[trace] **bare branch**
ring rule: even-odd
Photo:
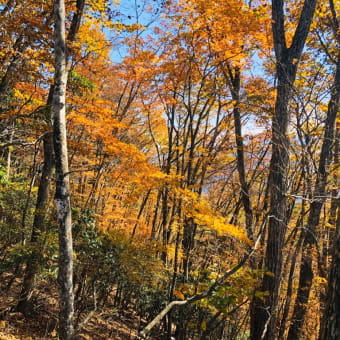
[[[236,272],[245,265],[245,264],[258,248],[262,235],[263,230],[267,220],[268,213],[263,220],[262,225],[257,237],[256,241],[251,249],[243,258],[239,263],[226,273],[219,279],[215,281],[215,282],[210,288],[205,291],[190,298],[182,301],[173,301],[162,310],[144,329],[140,331],[136,339],[144,339],[151,331],[156,325],[160,323],[163,318],[167,315],[174,306],[182,306],[189,305],[193,303],[203,299],[211,295],[215,291],[217,287],[221,286],[227,278],[228,278]]]

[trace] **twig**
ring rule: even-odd
[[[79,324],[73,333],[71,337],[71,340],[76,340],[79,334],[88,322],[93,316],[96,313],[97,309],[96,292],[95,288],[95,284],[93,282],[93,311],[92,309],[80,324]]]

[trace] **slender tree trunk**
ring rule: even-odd
[[[168,195],[169,191],[167,187],[163,189],[162,196],[162,241],[163,247],[162,251],[161,258],[165,265],[166,263],[167,265],[167,249],[166,249],[168,242],[168,232],[167,225],[169,212],[168,201]]]
[[[322,321],[320,331],[319,340],[336,340],[340,339],[340,201],[338,198],[338,215],[336,223],[336,240],[334,243],[334,248],[333,259],[331,267],[330,274],[328,282],[328,287],[327,302]]]
[[[337,176],[337,174],[333,174],[334,187],[331,193],[332,198],[331,199],[331,205],[329,213],[328,223],[335,227],[336,223],[336,216],[338,204],[338,189],[340,185],[340,181]],[[325,238],[327,239],[327,243],[324,247],[323,252],[323,260],[324,258],[323,264],[326,269],[327,266],[327,258],[329,254],[330,249],[333,249],[333,241],[336,237],[336,233],[334,229],[328,227],[327,233]],[[334,150],[334,157],[333,164],[339,164],[340,148],[340,123],[336,128],[336,132]]]
[[[11,164],[12,146],[11,144],[8,148],[7,163],[7,167],[6,174],[8,181],[10,177]],[[14,126],[11,132],[10,131],[9,143],[10,145],[13,141],[14,131]]]
[[[309,296],[311,289],[314,275],[312,269],[314,248],[317,246],[317,241],[316,234],[323,205],[325,200],[328,172],[327,168],[331,160],[334,141],[335,127],[336,117],[339,109],[340,99],[340,55],[338,58],[334,82],[332,88],[331,97],[329,102],[324,135],[314,192],[307,223],[305,230],[305,236],[303,246],[298,292],[296,298],[292,320],[288,336],[288,340],[296,340],[300,339],[302,328],[307,310]]]
[[[237,150],[237,166],[241,188],[241,199],[244,208],[246,220],[246,229],[248,238],[252,240],[254,239],[252,223],[253,217],[252,209],[250,199],[249,188],[246,180],[246,176],[244,158],[244,152],[242,132],[241,124],[240,103],[240,69],[236,68],[233,76],[232,70],[228,67],[232,96],[233,100],[235,101],[235,105],[233,111],[234,123],[235,135]]]
[[[55,86],[53,98],[54,123],[53,128],[53,138],[55,155],[56,173],[56,184],[55,203],[58,215],[59,249],[59,265],[58,280],[60,292],[59,336],[61,340],[70,339],[73,333],[73,317],[74,309],[73,304],[74,300],[73,291],[73,256],[72,233],[72,224],[69,191],[68,159],[67,150],[66,121],[65,115],[66,103],[67,65],[65,27],[65,7],[64,0],[55,0],[54,6],[55,22]]]
[[[45,232],[45,221],[50,183],[53,171],[54,160],[53,157],[52,133],[46,133],[43,137],[44,161],[38,192],[31,238],[30,242],[33,248],[32,253],[32,258],[27,262],[21,291],[17,308],[17,310],[25,314],[29,313],[29,307],[31,307],[30,298],[36,273],[38,269],[38,259],[41,255],[42,248],[40,243],[38,242],[39,236]]]
[[[134,226],[132,234],[131,239],[135,236],[136,231],[140,218],[141,217],[147,202],[151,191],[151,189],[149,189],[142,201],[141,205],[137,218],[137,220]]]
[[[152,229],[150,237],[151,240],[155,240],[156,236],[156,232],[157,230],[156,226],[158,219],[158,214],[160,202],[161,195],[161,191],[159,191],[157,195],[156,205],[155,207],[154,214],[152,222]]]
[[[284,337],[285,332],[287,328],[286,326],[290,309],[293,291],[294,274],[295,272],[296,264],[297,260],[303,240],[303,233],[300,234],[300,235],[290,262],[291,262],[291,265],[288,280],[287,291],[285,303],[283,310],[282,320],[281,321],[278,339],[283,339]],[[303,229],[303,212],[300,220],[299,223],[301,223]],[[298,228],[298,222],[297,224],[296,228],[297,226]]]
[[[34,186],[37,173],[37,154],[39,153],[40,145],[40,141],[35,145],[35,149],[33,159],[32,174],[26,200],[25,205],[23,210],[21,228],[22,228],[21,233],[22,235],[21,239],[21,243],[22,245],[26,245],[27,230],[26,229],[26,219],[31,200],[31,196],[33,191]]]
[[[270,293],[265,299],[254,298],[251,319],[251,340],[257,340],[261,339],[270,340],[275,339],[277,331],[277,323],[282,272],[283,249],[286,230],[288,222],[285,217],[287,201],[286,197],[287,189],[287,176],[289,156],[289,141],[286,135],[289,121],[289,112],[288,108],[296,75],[298,61],[301,55],[315,10],[316,0],[305,0],[299,21],[290,48],[286,44],[284,21],[284,0],[272,0],[272,25],[274,45],[276,58],[277,92],[274,115],[272,123],[272,154],[269,177],[270,189],[270,203],[267,246],[264,263],[265,267],[269,273],[264,275],[261,286],[261,291]]]

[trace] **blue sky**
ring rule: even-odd
[[[127,25],[139,24],[146,27],[145,29],[135,32],[142,37],[146,37],[147,33],[148,34],[152,35],[154,27],[158,25],[160,20],[160,7],[157,0],[152,1],[148,0],[121,0],[121,4],[114,8],[115,12],[119,15],[113,18],[113,21],[120,21],[122,24]],[[119,63],[126,56],[128,52],[126,48],[123,44],[119,44],[119,39],[114,41],[114,47],[110,54],[112,61]],[[106,34],[110,37],[110,33],[107,29]]]

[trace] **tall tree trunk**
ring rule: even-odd
[[[46,231],[45,226],[46,210],[47,208],[50,184],[53,172],[54,164],[54,159],[52,133],[46,133],[43,137],[44,164],[39,185],[38,191],[31,237],[31,243],[33,247],[32,260],[27,263],[18,304],[16,308],[19,311],[25,314],[29,313],[31,307],[30,300],[38,264],[37,262],[42,250],[42,244],[39,244],[38,236]],[[71,26],[68,35],[68,41],[73,42],[78,32],[85,5],[85,0],[77,0],[76,6],[76,10],[73,16]],[[50,119],[50,112],[52,105],[54,93],[54,85],[51,85],[49,92],[45,110],[47,112],[46,116]]]
[[[147,202],[150,194],[151,193],[151,189],[149,189],[146,194],[143,198],[140,208],[135,225],[134,226],[131,238],[132,239],[135,235],[139,221],[141,217]]]
[[[292,95],[292,91],[296,75],[298,61],[301,55],[315,10],[316,0],[305,0],[301,15],[290,48],[286,44],[284,21],[284,0],[272,0],[272,27],[276,60],[276,70],[278,82],[274,116],[272,123],[272,154],[269,177],[270,185],[270,206],[267,245],[264,264],[270,275],[264,275],[261,285],[261,291],[270,293],[264,299],[254,298],[251,319],[251,340],[263,339],[270,340],[275,339],[276,333],[282,271],[283,249],[287,223],[285,217],[286,209],[287,173],[289,157],[289,141],[286,135],[289,121],[289,114],[288,105]]]
[[[55,74],[53,102],[54,119],[53,130],[53,138],[55,155],[56,173],[56,182],[55,203],[58,215],[59,249],[59,265],[58,280],[60,292],[59,331],[59,335],[60,339],[71,339],[73,332],[73,317],[74,309],[73,304],[74,300],[73,291],[73,256],[72,233],[72,224],[69,191],[68,159],[67,150],[66,121],[65,115],[66,103],[67,65],[65,27],[65,7],[64,0],[55,0],[54,6],[55,22]]]
[[[157,197],[156,204],[154,212],[154,214],[152,222],[152,229],[150,237],[151,240],[155,240],[156,236],[156,232],[157,230],[156,226],[158,219],[158,214],[160,202],[161,195],[161,191],[158,191]]]
[[[46,211],[48,203],[48,198],[50,183],[52,175],[54,162],[53,155],[52,133],[46,133],[43,137],[44,161],[41,177],[38,190],[37,199],[32,230],[30,243],[33,248],[31,259],[27,262],[21,291],[17,308],[17,310],[26,315],[31,307],[30,299],[35,277],[38,267],[37,261],[41,255],[42,249],[41,244],[38,242],[39,236],[45,232],[45,223]]]
[[[338,215],[336,223],[336,240],[334,243],[333,261],[332,262],[328,284],[327,302],[323,317],[321,324],[320,331],[319,340],[336,340],[340,339],[340,200],[338,197]]]
[[[253,214],[250,199],[249,188],[248,184],[246,180],[246,176],[244,158],[244,151],[241,122],[240,105],[240,69],[236,67],[234,74],[229,66],[228,68],[228,72],[229,76],[225,73],[226,78],[229,80],[232,95],[232,99],[236,102],[235,103],[233,110],[234,123],[235,137],[237,149],[237,166],[240,184],[241,186],[241,199],[244,208],[246,220],[246,229],[248,238],[252,240],[254,239],[252,223],[253,218]]]
[[[287,324],[289,312],[290,310],[293,291],[293,287],[294,277],[297,259],[300,252],[300,250],[303,240],[303,234],[301,233],[300,235],[290,262],[291,262],[291,265],[288,278],[287,290],[284,308],[283,309],[282,320],[281,318],[280,328],[278,336],[278,339],[283,339],[284,337],[285,332],[287,328],[286,326]],[[303,228],[303,220],[304,212],[302,212],[301,217],[297,223],[296,227],[296,229],[301,222],[301,228]]]
[[[313,253],[314,249],[317,245],[317,241],[316,234],[321,212],[325,199],[328,174],[327,168],[331,160],[334,141],[336,117],[339,109],[340,99],[340,54],[337,61],[335,77],[331,93],[331,97],[329,102],[324,135],[321,151],[315,187],[309,213],[307,225],[304,231],[305,235],[302,254],[298,292],[296,298],[292,320],[288,336],[289,340],[300,339],[302,328],[307,310],[309,296],[314,276],[312,268],[313,260]]]

